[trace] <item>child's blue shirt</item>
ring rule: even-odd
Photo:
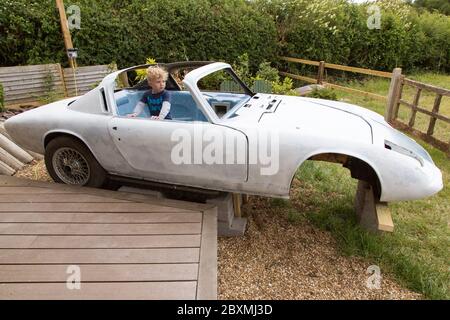
[[[145,104],[146,104],[149,110],[151,116],[159,116],[163,103],[164,102],[169,102],[170,104],[170,92],[166,90],[164,90],[161,92],[157,94],[153,94],[150,90],[144,94],[140,101]],[[171,117],[170,110],[169,112],[165,118],[166,119],[172,119]]]

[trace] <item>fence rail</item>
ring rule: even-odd
[[[90,90],[109,73],[113,70],[115,66],[104,65],[80,67],[76,69],[75,74],[71,68],[63,69],[60,64],[48,64],[44,65],[19,66],[11,67],[0,67],[0,82],[3,86],[4,90],[4,101],[6,106],[11,108],[25,104],[36,105],[42,99],[51,94],[63,97],[70,97],[84,94]]]
[[[401,76],[398,85],[400,88],[396,96],[395,109],[392,119],[389,119],[393,124],[417,137],[421,138],[439,149],[445,152],[450,156],[450,141],[446,142],[434,136],[435,132],[436,121],[439,120],[444,122],[450,125],[450,118],[447,116],[440,113],[440,107],[444,96],[450,97],[450,90],[423,83],[413,80]],[[432,109],[431,111],[419,106],[420,97],[424,91],[434,93],[435,97]],[[416,128],[416,121],[417,113],[421,113],[430,116],[426,132],[424,132]],[[410,109],[409,121],[406,123],[402,122],[398,117],[399,109],[401,105],[405,106]],[[412,103],[404,100],[403,97],[403,93],[405,86],[413,87],[416,91]]]
[[[347,66],[329,63],[322,61],[315,61],[297,58],[287,57],[281,56],[280,60],[288,62],[310,65],[318,67],[317,75],[316,78],[293,74],[288,72],[280,72],[280,75],[307,82],[308,83],[314,83],[339,90],[368,97],[385,102],[389,99],[385,96],[374,93],[347,87],[326,81],[326,69],[331,69],[344,71],[380,77],[392,79],[392,73],[381,71]]]

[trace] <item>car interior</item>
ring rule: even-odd
[[[205,122],[209,121],[198,107],[190,92],[184,89],[174,78],[173,74],[169,72],[169,77],[166,84],[166,90],[170,91],[171,95],[171,107],[170,112],[173,120],[182,121],[198,121]],[[139,79],[136,75],[135,71],[131,74],[127,74],[125,82],[121,79],[127,85],[123,85],[115,90],[115,99],[117,107],[117,114],[124,117],[131,113],[146,91],[151,90],[150,86],[145,78],[140,80],[130,81],[130,79]],[[202,93],[219,118],[220,118],[235,106],[243,103],[248,100],[249,96],[242,93],[230,93],[214,91],[204,91]],[[149,118],[149,111],[144,107],[144,111],[137,117],[142,118]]]

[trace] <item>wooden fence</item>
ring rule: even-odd
[[[279,74],[295,79],[310,83],[320,84],[327,87],[375,99],[386,103],[385,114],[386,121],[403,130],[408,132],[417,137],[422,139],[450,155],[450,141],[444,141],[434,136],[435,126],[437,119],[450,125],[450,118],[440,113],[439,112],[442,99],[443,96],[450,96],[450,90],[434,86],[409,79],[404,76],[401,68],[395,68],[392,73],[368,69],[352,67],[328,63],[321,61],[314,61],[289,57],[280,57],[281,60],[300,64],[316,66],[318,69],[316,78],[307,77],[286,72],[281,72]],[[326,68],[391,79],[390,89],[388,95],[384,96],[377,94],[326,82]],[[419,105],[419,101],[422,91],[428,91],[436,94],[432,111],[427,110]],[[430,116],[427,132],[423,132],[415,128],[415,121],[417,112]],[[411,111],[408,124],[402,122],[398,117],[398,113],[400,105],[408,107]],[[403,100],[403,92],[406,86],[414,87],[416,92],[413,103]]]
[[[450,118],[440,113],[440,109],[443,96],[450,97],[450,90],[434,86],[406,78],[404,75],[396,74],[392,79],[390,91],[393,95],[393,102],[387,111],[387,121],[399,128],[410,133],[415,136],[422,139],[439,149],[445,152],[450,156],[450,141],[444,141],[434,136],[435,132],[436,121],[439,120],[450,125]],[[419,101],[423,91],[435,94],[432,110],[430,111],[419,105]],[[417,112],[429,116],[429,120],[426,133],[415,127],[416,122]],[[399,109],[401,105],[405,106],[410,109],[409,119],[408,123],[402,122],[398,115]],[[415,94],[412,102],[405,101],[402,96],[406,85],[415,89]]]
[[[57,97],[69,97],[86,93],[102,80],[106,74],[110,73],[115,68],[107,65],[81,67],[77,68],[74,76],[72,69],[62,69],[60,64],[48,64],[46,65],[18,66],[12,67],[4,67],[0,68],[0,83],[3,85],[4,93],[5,106],[12,108],[16,106],[27,104],[30,105],[39,105],[42,99],[46,99],[50,96]]]
[[[56,92],[59,94],[64,94],[63,70],[59,64],[48,64],[46,65],[38,65],[14,67],[4,67],[0,68],[0,82],[3,86],[4,92],[5,105],[8,106],[28,103],[33,104],[37,102],[39,98],[44,96],[49,92]]]
[[[107,65],[99,65],[93,66],[79,67],[75,69],[75,78],[72,68],[67,68],[63,70],[64,80],[66,87],[67,92],[67,96],[72,96],[81,95],[89,91],[94,87],[108,74],[116,70]]]
[[[327,63],[323,61],[314,61],[302,59],[287,57],[280,57],[280,59],[284,61],[297,63],[314,66],[318,67],[317,76],[314,78],[298,75],[286,72],[280,72],[280,75],[282,75],[295,79],[310,83],[314,83],[351,93],[361,95],[382,101],[387,101],[387,97],[382,95],[346,87],[328,82],[327,83],[325,75],[326,73],[326,69],[331,69],[344,71],[362,74],[375,76],[387,78],[392,78],[392,73],[368,69],[339,65],[335,64]]]

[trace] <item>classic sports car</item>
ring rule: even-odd
[[[169,185],[288,198],[292,180],[299,166],[306,160],[321,160],[340,163],[350,170],[352,177],[370,183],[379,201],[391,201],[417,199],[435,194],[443,188],[442,175],[427,152],[413,140],[393,128],[378,114],[357,106],[335,101],[269,94],[253,93],[236,75],[228,63],[182,62],[159,65],[170,73],[166,86],[171,96],[171,120],[151,120],[145,112],[136,118],[128,117],[145,92],[151,89],[145,78],[145,70],[149,65],[138,66],[111,73],[94,89],[82,96],[63,100],[43,106],[10,118],[5,124],[8,134],[23,148],[45,155],[47,171],[56,182],[100,187],[110,180],[150,181]]]

